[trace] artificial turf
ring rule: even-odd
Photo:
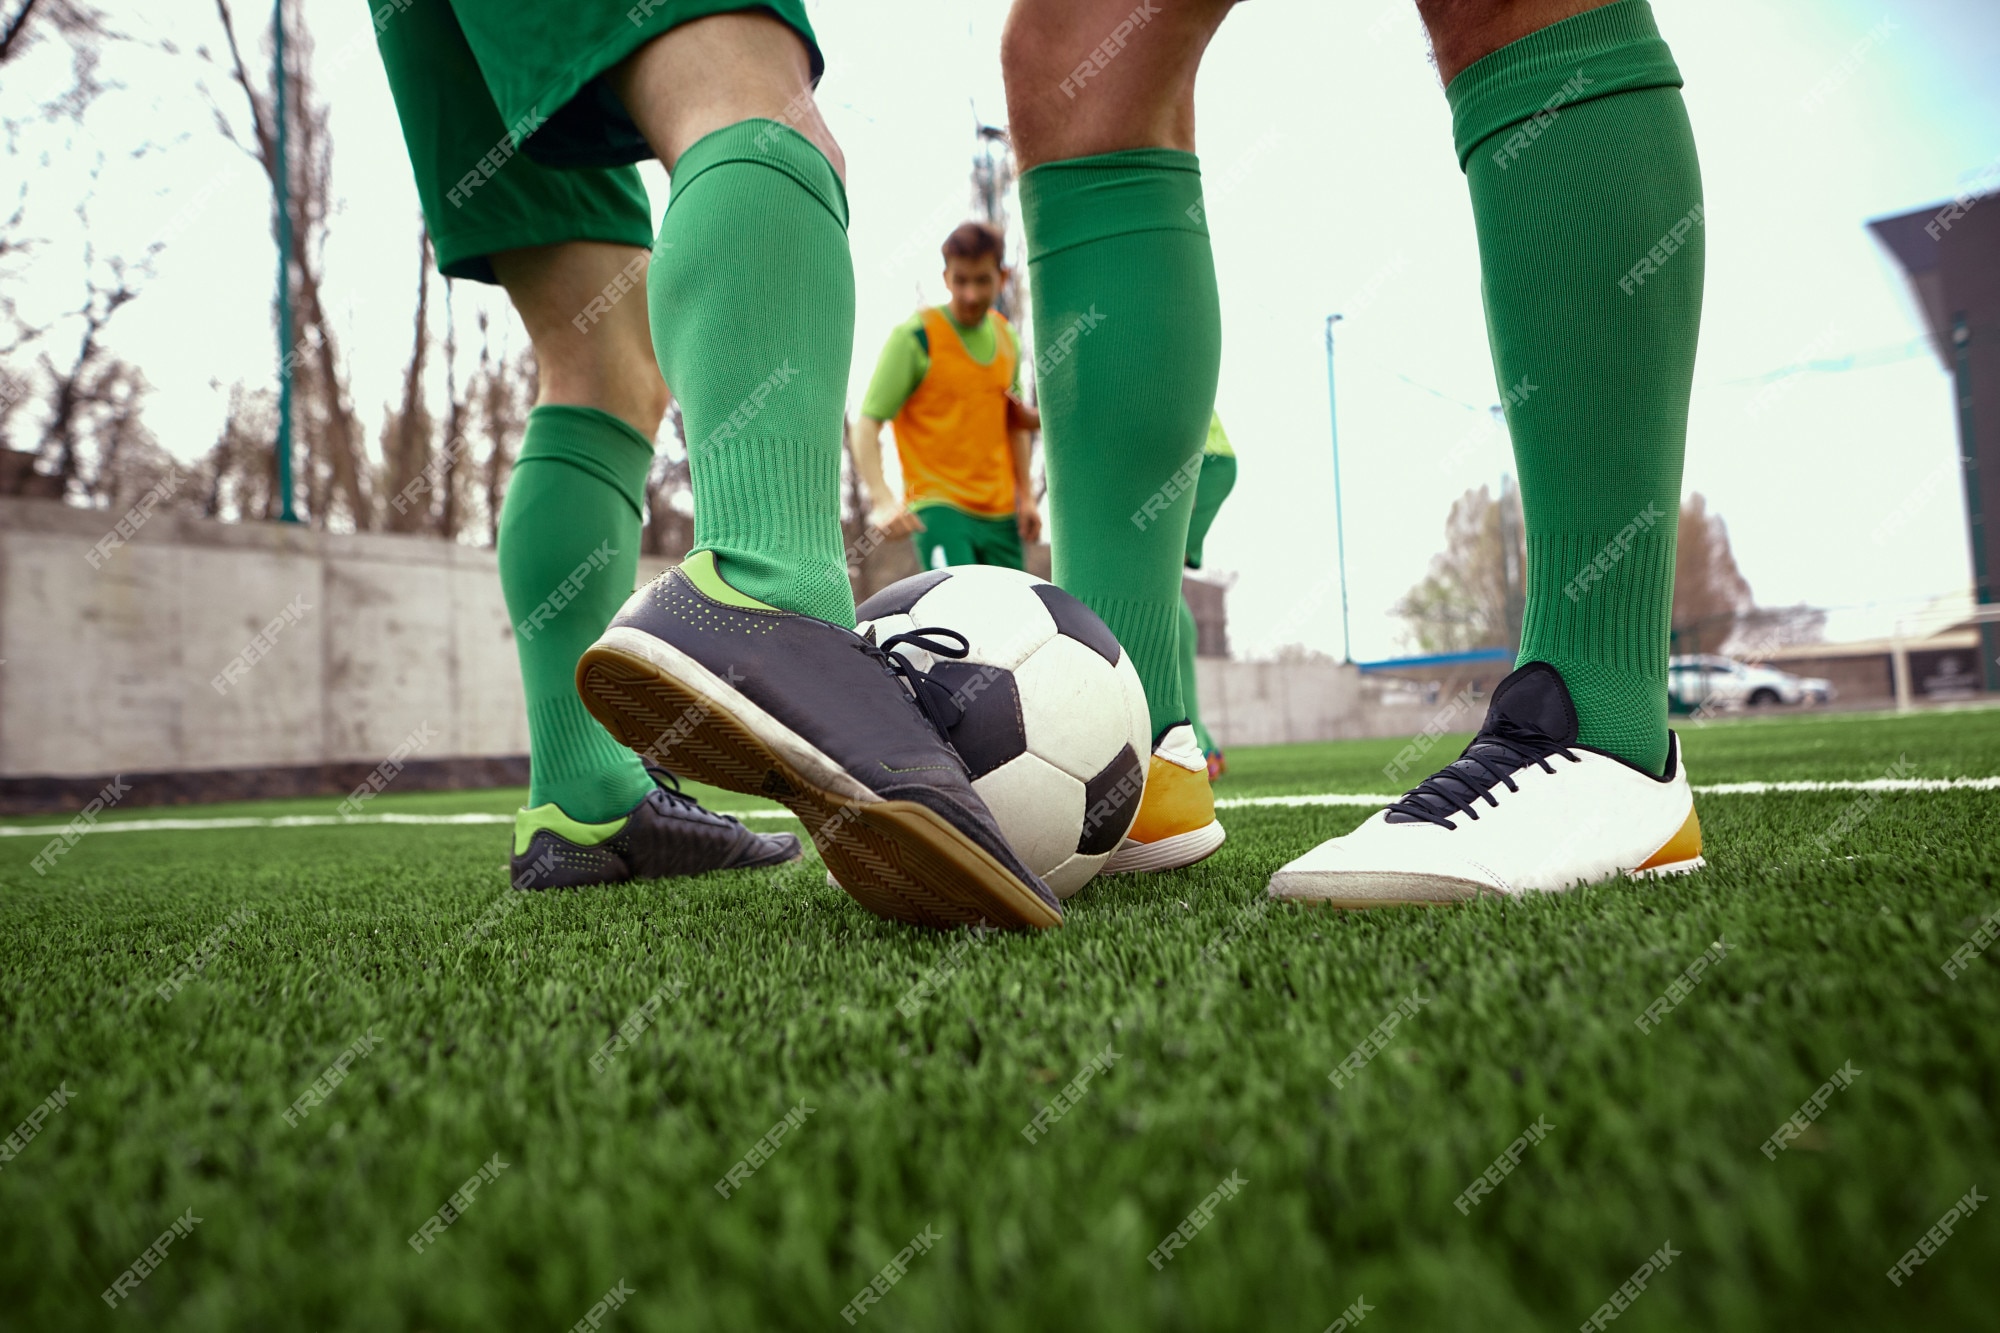
[[[1617,1318],[1623,1329],[1993,1327],[2000,1206],[1982,1205],[1899,1287],[1884,1275],[1967,1190],[2000,1187],[2000,945],[1951,979],[1941,967],[2000,906],[2000,792],[1700,796],[1710,869],[1683,881],[1359,915],[1263,904],[1269,871],[1368,814],[1357,807],[1230,807],[1222,852],[1191,871],[1092,884],[1059,932],[944,936],[871,918],[825,881],[822,865],[534,896],[506,891],[500,828],[410,825],[94,834],[38,876],[39,838],[0,838],[0,1134],[61,1088],[70,1098],[0,1169],[0,1326],[27,1329],[569,1329],[621,1282],[634,1294],[600,1321],[609,1330],[846,1328],[856,1295],[925,1230],[938,1237],[854,1322],[875,1329],[1325,1329],[1344,1315],[1372,1330],[1579,1328],[1664,1244],[1673,1254]],[[2000,773],[2000,710],[1894,719],[1805,717],[1706,725],[1685,739],[1696,783],[1921,776]],[[1237,751],[1218,795],[1399,788],[1382,774],[1404,741]],[[1759,1146],[1838,1069],[1862,1071],[1775,1162]],[[189,1210],[200,1222],[114,1310],[98,1294]],[[496,1154],[507,1165],[421,1253],[407,1239]],[[507,810],[518,792],[383,796],[383,811]],[[1535,1123],[1553,1126],[1466,1216],[1453,1200]],[[1233,1173],[1244,1182],[1158,1271],[1147,1256]],[[374,1037],[343,1083],[292,1126],[283,1115],[338,1055]],[[1723,954],[1648,1032],[1634,1021],[1718,938]],[[790,1110],[798,1126],[724,1199],[714,1186]],[[1328,1076],[1401,1002],[1412,1016],[1339,1088]],[[1093,1058],[1108,1068],[1030,1142],[1022,1130]],[[204,969],[168,1000],[156,988],[235,914]],[[658,994],[657,1019],[605,1057],[621,1022]],[[331,814],[330,800],[233,811]]]

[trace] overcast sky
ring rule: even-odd
[[[1682,70],[1706,180],[1709,276],[1685,479],[1727,520],[1739,561],[1761,603],[1829,606],[1834,639],[1886,632],[1895,616],[1970,583],[1948,378],[1927,348],[1894,266],[1863,229],[1866,219],[1940,203],[1975,181],[2000,182],[2000,7],[1991,0],[1828,1],[1656,0],[1655,9]],[[1403,629],[1388,609],[1424,572],[1455,496],[1512,468],[1504,439],[1485,409],[1497,399],[1485,339],[1469,201],[1451,149],[1449,116],[1410,0],[1329,5],[1263,0],[1233,14],[1208,54],[1198,91],[1198,125],[1225,322],[1219,407],[1241,458],[1240,481],[1206,545],[1211,570],[1236,574],[1231,627],[1238,653],[1261,654],[1288,642],[1341,651],[1322,321],[1339,310],[1339,416],[1355,656],[1366,660],[1401,650]],[[169,218],[186,217],[140,300],[120,314],[112,342],[155,386],[146,418],[167,449],[187,459],[213,444],[230,383],[271,384],[271,243],[261,178],[214,134],[193,55],[123,57],[110,71],[126,83],[92,114],[93,131],[28,182],[52,239],[33,269],[29,307],[75,300],[81,234],[60,212],[94,150],[111,160],[89,221],[100,246],[136,254]],[[919,303],[943,300],[934,244],[966,208],[975,117],[1005,121],[996,47],[1004,4],[925,0],[807,3],[829,63],[819,100],[847,155],[859,312],[850,406],[856,409],[882,337]],[[374,430],[408,357],[418,218],[407,162],[361,0],[304,0],[332,105],[338,221],[328,251],[329,298],[353,365],[353,395]],[[212,12],[197,3],[134,0],[119,21],[188,48],[217,39]],[[463,331],[493,291],[459,283],[454,300]],[[169,148],[136,162],[125,154],[146,133]],[[211,72],[216,97],[240,119],[240,100]],[[666,202],[665,174],[648,164],[656,208]]]

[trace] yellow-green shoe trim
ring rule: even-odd
[[[707,549],[690,553],[679,567],[698,590],[711,599],[724,604],[748,610],[775,611],[780,609],[738,590],[724,580],[715,566],[715,554]]]
[[[590,846],[599,844],[618,833],[626,825],[629,815],[602,823],[587,823],[571,818],[554,803],[547,803],[540,806],[517,810],[513,844],[513,855],[524,856],[536,831],[547,829],[577,846]]]

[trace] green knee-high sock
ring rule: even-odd
[[[1461,73],[1448,88],[1460,161],[1467,171],[1480,248],[1489,334],[1519,468],[1528,548],[1526,605],[1520,661],[1548,661],[1562,672],[1577,705],[1582,741],[1659,774],[1667,761],[1666,672],[1682,461],[1703,286],[1704,236],[1702,185],[1678,71],[1644,0],[1621,0],[1544,29],[1489,55]]]
[[[1180,607],[1177,662],[1181,698],[1199,744],[1205,753],[1215,750],[1212,737],[1206,728],[1200,712],[1196,661],[1198,641],[1198,630],[1191,608],[1183,597]]]
[[[500,515],[497,555],[501,584],[514,630],[528,713],[531,766],[531,806],[554,802],[572,819],[595,823],[619,817],[636,805],[653,785],[637,756],[614,740],[586,710],[575,689],[575,671],[582,652],[600,635],[633,589],[636,577],[645,483],[653,455],[652,444],[625,422],[599,410],[579,406],[545,405],[532,410]]]
[[[1220,356],[1220,313],[1196,157],[1186,152],[1151,147],[1044,164],[1022,174],[1021,193],[1033,294],[1038,376],[1050,488],[1055,582],[1097,611],[1127,650],[1146,688],[1155,733],[1187,716],[1178,666],[1181,606],[1179,582],[1193,496],[1216,387]]]
[[[844,189],[827,159],[806,138],[772,120],[749,120],[712,132],[687,149],[672,169],[672,195],[656,240],[649,278],[649,308],[660,369],[682,407],[693,485],[696,550],[713,551],[720,574],[737,590],[778,607],[853,626],[854,605],[839,521],[839,482],[845,400],[852,350],[855,301]]]

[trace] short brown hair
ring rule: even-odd
[[[947,236],[941,248],[942,256],[948,261],[954,258],[971,261],[990,256],[998,268],[1004,268],[1004,242],[1000,233],[988,224],[977,221],[967,221],[956,228]]]

